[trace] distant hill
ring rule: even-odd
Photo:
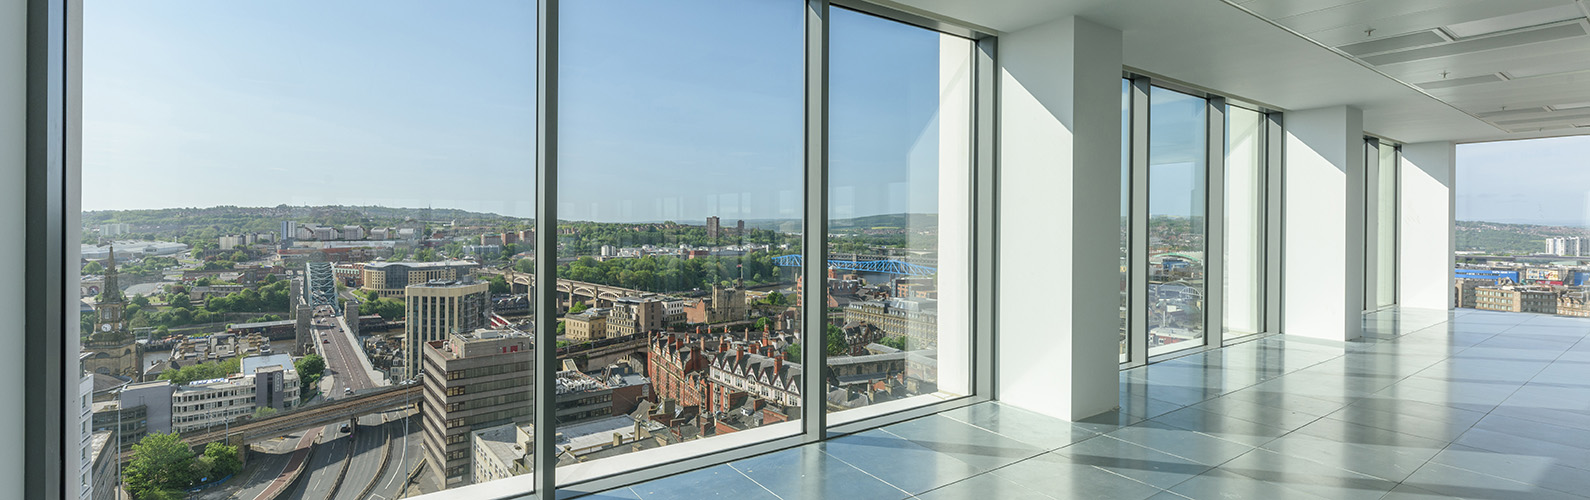
[[[85,211],[81,217],[84,227],[93,227],[107,223],[126,223],[132,225],[135,233],[147,234],[178,233],[197,228],[212,228],[221,234],[247,232],[279,232],[281,221],[292,220],[304,224],[382,226],[394,226],[407,221],[423,223],[443,223],[455,221],[462,225],[494,225],[520,223],[529,223],[527,219],[453,209],[427,208],[404,208],[369,206],[308,206],[298,207],[282,205],[274,207],[249,207],[221,206],[205,208],[178,208],[164,209]]]
[[[1590,240],[1590,231],[1583,227],[1518,224],[1478,221],[1456,221],[1456,251],[1476,251],[1494,255],[1524,255],[1539,254],[1545,251],[1545,240],[1549,238],[1578,236]]]

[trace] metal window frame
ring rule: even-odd
[[[1122,138],[1129,143],[1129,214],[1124,214],[1128,221],[1128,350],[1120,368],[1124,370],[1250,341],[1281,332],[1284,223],[1284,141],[1283,112],[1273,108],[1226,96],[1180,82],[1148,75],[1130,68],[1123,68],[1123,77],[1131,82],[1128,109],[1130,135]],[[1205,330],[1202,344],[1167,352],[1150,353],[1147,344],[1147,270],[1148,210],[1150,119],[1150,92],[1155,86],[1206,100],[1205,245]],[[1224,236],[1226,231],[1225,180],[1227,166],[1226,121],[1232,105],[1258,111],[1265,118],[1261,128],[1261,205],[1264,209],[1259,236],[1263,248],[1260,255],[1261,284],[1259,310],[1262,331],[1227,337],[1224,327]]]
[[[973,241],[967,242],[971,252],[971,395],[829,426],[821,370],[809,370],[803,383],[803,430],[796,435],[686,458],[572,484],[557,484],[555,441],[537,439],[534,472],[522,480],[504,480],[509,488],[531,487],[530,491],[504,492],[504,488],[473,488],[469,491],[447,490],[429,494],[425,498],[459,498],[476,495],[498,498],[567,498],[673,475],[995,399],[998,219],[997,40],[992,31],[864,0],[807,0],[805,215],[805,249],[821,263],[827,247],[828,17],[831,7],[845,8],[973,41],[973,50],[970,205]],[[66,498],[72,479],[63,461],[69,431],[64,421],[75,385],[66,383],[68,317],[66,240],[72,231],[71,212],[79,200],[74,151],[78,151],[81,23],[81,0],[29,0],[26,243],[28,260],[45,264],[27,268],[25,276],[29,366],[26,424],[30,430],[24,444],[28,467],[24,490],[29,498]],[[539,311],[556,311],[557,177],[559,0],[539,0],[537,25],[536,240],[535,302]],[[555,349],[537,350],[532,418],[537,429],[555,430]],[[803,332],[808,363],[823,364],[825,311],[820,307],[804,310]],[[537,345],[555,344],[556,314],[535,315]],[[823,283],[826,266],[816,265],[801,270],[808,282]],[[821,299],[826,287],[807,287],[805,300]]]
[[[27,9],[25,152],[25,258],[32,264],[23,269],[24,291],[25,378],[24,423],[28,431],[22,436],[24,460],[23,493],[28,498],[63,498],[75,490],[68,475],[66,450],[76,426],[66,426],[67,403],[74,400],[75,383],[67,383],[70,369],[67,328],[72,313],[66,306],[68,215],[72,200],[67,174],[73,161],[70,140],[78,123],[70,118],[68,97],[76,74],[68,71],[78,61],[68,41],[81,25],[68,0],[28,0]],[[81,4],[71,0],[73,8]]]
[[[1229,145],[1229,135],[1230,109],[1234,107],[1258,113],[1260,122],[1257,130],[1259,150],[1257,172],[1258,206],[1260,211],[1258,225],[1256,229],[1256,242],[1259,246],[1255,266],[1259,271],[1260,290],[1254,295],[1257,301],[1254,307],[1258,317],[1258,332],[1239,332],[1235,335],[1225,335],[1231,331],[1222,325],[1223,345],[1235,345],[1277,330],[1269,328],[1268,319],[1271,313],[1269,309],[1270,297],[1266,291],[1271,289],[1267,278],[1272,274],[1269,267],[1273,255],[1268,243],[1271,230],[1269,225],[1270,219],[1279,219],[1269,214],[1280,212],[1270,210],[1269,200],[1279,196],[1270,189],[1269,181],[1272,175],[1267,167],[1273,163],[1279,166],[1280,158],[1270,158],[1271,151],[1279,151],[1279,146],[1270,140],[1279,138],[1279,134],[1270,130],[1269,124],[1272,116],[1279,118],[1280,112],[1266,111],[1261,107],[1227,99],[1227,157],[1224,161],[1226,176],[1230,176]],[[1221,218],[1229,223],[1231,213],[1223,213]],[[1229,198],[1232,193],[1226,192],[1222,194]]]

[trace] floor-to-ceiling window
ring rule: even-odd
[[[1205,262],[1207,150],[1207,101],[1203,98],[1155,86],[1149,92],[1148,185],[1147,215],[1148,219],[1148,260],[1137,264],[1148,266],[1148,283],[1143,291],[1147,317],[1148,354],[1153,355],[1204,345]]]
[[[831,86],[829,197],[828,323],[823,326],[827,342],[827,407],[834,412],[927,395],[923,402],[969,392],[970,376],[970,233],[971,115],[973,43],[969,40],[842,8],[831,11]]]
[[[1455,230],[1454,307],[1503,312],[1518,312],[1590,318],[1590,248],[1585,247],[1590,238],[1590,171],[1584,168],[1585,153],[1590,151],[1590,137],[1565,137],[1463,144],[1456,145]],[[1421,175],[1418,170],[1409,168],[1409,175]]]
[[[83,213],[81,265],[85,331],[89,373],[170,381],[105,395],[110,413],[84,411],[83,446],[92,448],[101,426],[163,436],[146,448],[126,447],[133,460],[201,446],[174,463],[181,472],[139,489],[140,498],[204,485],[206,495],[368,497],[505,495],[550,483],[569,488],[659,472],[655,465],[776,449],[801,432],[822,440],[819,422],[887,421],[895,410],[977,396],[973,344],[991,346],[992,305],[973,288],[973,254],[992,255],[992,198],[973,195],[993,190],[993,41],[985,35],[873,6],[866,12],[786,0],[656,2],[608,0],[545,3],[557,15],[537,20],[535,4],[481,8],[340,6],[306,19],[272,7],[185,4],[151,12],[91,5],[85,16]],[[262,444],[249,460],[271,470],[218,480],[236,450],[209,442]],[[214,404],[216,391],[247,390],[236,378],[252,373],[286,391]],[[356,421],[299,421],[324,404],[359,409]],[[304,469],[297,483],[272,482],[296,464],[338,464]],[[128,424],[135,406],[155,417]],[[68,393],[93,391],[92,374]]]
[[[1263,331],[1265,222],[1265,115],[1261,112],[1238,106],[1228,106],[1226,115],[1225,214],[1224,324],[1227,338]]]
[[[1397,292],[1398,204],[1400,161],[1398,147],[1393,143],[1381,141],[1376,152],[1377,173],[1376,214],[1377,218],[1376,229],[1377,233],[1375,255],[1377,274],[1374,281],[1376,301],[1373,305],[1377,308],[1390,306],[1397,303]]]
[[[528,471],[522,452],[536,436],[517,431],[531,413],[532,345],[524,329],[535,310],[524,281],[511,274],[515,263],[536,253],[528,236],[535,199],[537,17],[534,3],[488,2],[461,9],[449,3],[303,2],[246,3],[188,2],[83,2],[82,27],[81,178],[80,225],[71,226],[69,270],[86,312],[71,323],[84,354],[84,465],[93,469],[94,498],[111,498],[119,486],[138,498],[175,498],[196,487],[211,496],[307,498],[394,498],[481,483]],[[331,407],[352,417],[314,418]],[[491,464],[479,456],[496,443]]]
[[[1120,215],[1120,259],[1119,263],[1120,281],[1120,307],[1119,312],[1120,360],[1123,364],[1131,359],[1129,334],[1132,316],[1130,312],[1132,286],[1131,281],[1131,194],[1132,190],[1131,177],[1131,152],[1132,136],[1131,129],[1132,83],[1130,79],[1123,78],[1121,82],[1122,101],[1121,116],[1121,192]]]

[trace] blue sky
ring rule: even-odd
[[[1457,147],[1456,219],[1461,220],[1477,220],[1515,223],[1590,226],[1590,136],[1464,144]]]
[[[253,206],[346,204],[457,208],[526,216],[533,212],[535,17],[533,1],[482,0],[460,5],[435,1],[223,2],[189,0],[153,2],[88,1],[84,15],[84,206],[85,210],[230,205]],[[791,0],[586,0],[563,3],[561,71],[560,210],[564,219],[696,221],[710,215],[747,219],[799,217],[803,126],[803,2]],[[835,217],[936,210],[939,34],[844,11],[833,16],[831,168]]]

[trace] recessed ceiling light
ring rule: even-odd
[[[1586,17],[1577,4],[1568,4],[1549,8],[1522,12],[1445,26],[1443,29],[1457,38],[1465,38],[1567,20]]]

